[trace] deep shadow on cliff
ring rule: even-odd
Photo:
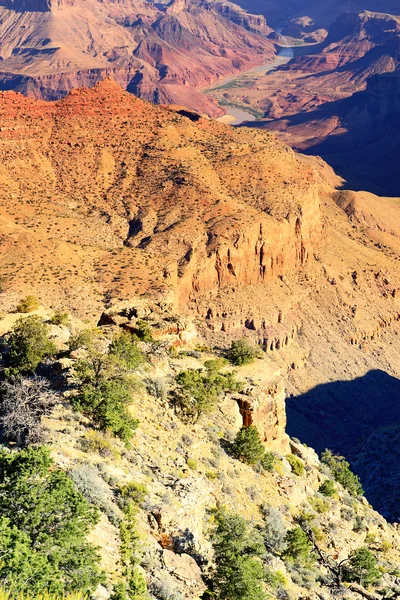
[[[397,166],[400,149],[400,115],[397,106],[385,114],[380,103],[368,91],[356,93],[348,98],[327,103],[314,110],[287,116],[271,121],[261,121],[245,124],[250,127],[259,127],[282,133],[284,141],[303,153],[321,156],[340,175],[345,179],[343,189],[366,191],[379,195],[400,197],[400,176]]]
[[[317,386],[305,394],[287,399],[287,432],[316,449],[320,454],[326,447],[346,457],[352,464],[352,468],[360,476],[367,497],[375,509],[385,514],[389,519],[396,520],[400,515],[400,380],[380,370],[372,370],[362,377],[349,381],[337,381]]]

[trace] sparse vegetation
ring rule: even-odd
[[[277,459],[275,455],[273,453],[265,451],[265,452],[261,459],[260,458],[260,463],[263,469],[269,472],[273,472]]]
[[[204,414],[211,412],[215,407],[219,396],[224,392],[230,392],[240,390],[242,386],[240,382],[236,381],[234,372],[221,373],[220,370],[224,363],[217,360],[212,360],[205,363],[205,369],[190,369],[185,371],[181,371],[176,377],[177,389],[173,392],[172,400],[176,411],[184,421],[191,422],[195,422]]]
[[[264,526],[262,529],[262,534],[266,548],[271,552],[280,554],[286,547],[286,537],[287,529],[283,521],[281,514],[278,509],[270,505],[263,505],[261,509],[264,520]]]
[[[54,325],[63,326],[67,325],[69,321],[69,317],[68,313],[64,312],[61,310],[56,310],[50,320],[50,323]]]
[[[299,477],[304,475],[304,465],[301,459],[295,455],[294,454],[290,454],[286,456],[286,458],[289,463],[291,467],[293,472]]]
[[[111,599],[114,600],[148,600],[146,581],[138,568],[140,561],[139,538],[136,527],[137,503],[142,501],[147,493],[145,486],[133,482],[121,490],[121,495],[123,499],[123,506],[124,518],[120,523],[119,529],[120,535],[120,552],[122,567],[122,576],[121,581],[114,586],[114,590]]]
[[[37,377],[5,380],[0,387],[0,421],[3,439],[9,442],[14,442],[21,446],[26,446],[32,443],[41,443],[45,441],[46,432],[42,422],[43,417],[49,414],[57,400],[57,396],[51,389],[47,380]]]
[[[29,313],[34,311],[38,309],[39,307],[39,302],[36,296],[32,295],[28,295],[28,296],[20,300],[20,301],[16,308],[16,312],[23,313]]]
[[[359,477],[351,471],[349,462],[345,460],[345,458],[341,456],[335,455],[328,449],[323,452],[320,460],[329,467],[335,480],[341,484],[349,493],[355,496],[362,495],[364,492]]]

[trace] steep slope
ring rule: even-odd
[[[367,81],[367,88],[346,99],[328,103],[310,111],[274,120],[266,125],[268,129],[279,132],[282,139],[298,150],[320,155],[332,165],[347,181],[347,186],[354,189],[367,189],[373,192],[395,196],[400,194],[400,182],[396,167],[400,141],[400,112],[399,93],[400,69],[394,72],[371,76]]]
[[[258,111],[264,113],[264,118],[250,124],[253,128],[263,127],[280,133],[282,139],[296,149],[320,155],[348,180],[348,187],[352,189],[366,189],[379,194],[400,195],[400,184],[393,163],[398,145],[398,125],[399,115],[398,86],[400,39],[400,18],[366,11],[359,13],[344,13],[337,18],[324,42],[310,50],[304,49],[293,59],[273,72],[260,76],[251,86],[239,85],[213,94],[217,101],[222,93],[225,101],[240,104],[246,102]]]
[[[363,377],[369,371],[382,370],[397,380],[400,375],[400,272],[399,263],[400,233],[394,223],[399,221],[400,200],[378,198],[367,193],[337,195],[336,191],[343,183],[321,159],[297,155],[268,132],[243,128],[235,129],[200,117],[184,109],[153,106],[125,92],[111,80],[89,89],[78,90],[54,104],[33,100],[9,91],[0,95],[1,271],[1,310],[12,311],[23,296],[34,292],[47,307],[66,308],[97,323],[105,305],[111,309],[122,300],[129,306],[108,321],[128,324],[131,298],[149,298],[175,310],[182,318],[196,319],[196,334],[174,322],[181,334],[179,343],[196,343],[196,335],[213,347],[225,348],[233,338],[245,335],[261,344],[281,372],[293,396],[330,381]],[[395,497],[395,477],[386,496]],[[389,400],[391,386],[379,392]],[[319,412],[314,412],[316,426],[319,422]],[[392,423],[400,422],[397,412]]]
[[[51,100],[62,97],[74,87],[89,86],[111,75],[125,88],[137,95],[153,101],[182,104],[213,115],[218,114],[218,108],[195,91],[196,87],[243,68],[274,56],[274,45],[267,37],[271,31],[267,26],[264,18],[250,15],[232,3],[175,0],[169,4],[157,5],[130,0],[120,3],[95,0],[55,2],[2,2],[0,6],[0,88],[4,90],[14,89],[30,96]]]

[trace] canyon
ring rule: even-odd
[[[121,303],[148,298],[195,324],[196,335],[185,342],[225,348],[233,338],[243,336],[263,345],[273,378],[260,384],[263,392],[242,408],[245,419],[258,419],[267,439],[278,446],[282,443],[285,420],[281,388],[272,394],[273,383],[284,380],[288,400],[327,382],[362,377],[369,371],[383,370],[397,380],[400,374],[400,327],[399,200],[340,189],[344,182],[319,158],[297,154],[268,131],[230,127],[183,108],[155,106],[131,95],[110,79],[91,88],[77,90],[57,102],[43,102],[10,91],[0,94],[1,269],[1,309],[9,314],[23,296],[34,293],[47,308],[65,308],[78,317],[98,322],[103,311]],[[363,432],[364,439],[377,432],[369,425]],[[384,505],[387,517],[396,518],[391,505]],[[337,450],[342,446],[340,437],[335,440]],[[275,408],[264,412],[269,401]],[[395,493],[389,482],[388,497]],[[389,403],[392,387],[387,390]]]
[[[223,76],[272,58],[275,53],[275,44],[269,37],[273,32],[267,25],[264,17],[251,15],[232,3],[185,0],[175,0],[168,4],[156,4],[130,0],[122,2],[91,0],[30,1],[26,0],[11,1],[3,0],[0,4],[0,89],[19,91],[28,96],[49,100],[59,99],[76,87],[91,86],[110,75],[123,87],[138,96],[159,103],[176,103],[215,116],[223,113],[215,104],[196,91],[199,86],[207,84]]]
[[[364,11],[359,13],[341,13],[331,26],[323,43],[295,47],[295,57],[287,63],[253,76],[237,78],[229,84],[209,92],[222,106],[226,104],[256,111],[258,119],[246,124],[252,127],[269,129],[277,133],[281,139],[297,150],[322,156],[346,180],[348,189],[366,190],[381,195],[399,196],[400,184],[393,166],[399,141],[399,108],[398,91],[400,32],[400,17]]]

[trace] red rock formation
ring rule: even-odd
[[[274,44],[267,37],[271,31],[267,26],[264,18],[250,15],[233,4],[203,0],[176,0],[165,6],[133,0],[122,2],[91,0],[1,0],[0,5],[0,31],[1,47],[0,88],[4,90],[12,89],[37,98],[52,100],[61,98],[73,88],[91,86],[110,75],[132,93],[155,102],[180,104],[214,116],[222,114],[222,110],[195,89],[226,75],[269,59],[275,54]]]

